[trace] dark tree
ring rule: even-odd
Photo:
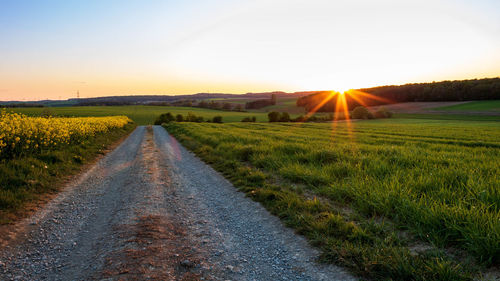
[[[242,119],[242,122],[256,122],[256,117],[254,116],[250,117],[246,117]]]
[[[160,125],[164,123],[168,123],[174,121],[175,119],[173,115],[169,112],[169,113],[162,114],[155,120],[154,124],[156,125]]]
[[[241,104],[237,104],[234,109],[234,111],[238,111],[239,112],[243,111],[243,106]]]
[[[352,117],[354,119],[373,119],[374,117],[372,113],[366,108],[362,106],[358,106],[353,110]]]
[[[209,104],[209,108],[214,109],[221,109],[222,106],[221,103],[213,101],[212,100]]]
[[[212,120],[213,123],[222,123],[222,116],[214,116]]]
[[[275,105],[277,101],[277,97],[276,94],[272,94],[271,97],[271,101],[272,105]]]
[[[280,113],[278,112],[272,112],[268,113],[268,118],[269,122],[279,122],[280,120]]]
[[[198,103],[198,107],[204,108],[208,108],[209,104],[204,100],[203,100]]]
[[[290,122],[290,117],[288,113],[289,112],[282,112],[279,120],[281,122]]]

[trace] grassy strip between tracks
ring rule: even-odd
[[[217,124],[171,123],[165,128],[184,145],[223,174],[250,197],[260,202],[271,212],[281,218],[283,222],[308,238],[312,244],[322,249],[322,261],[343,265],[362,277],[379,280],[471,280],[498,263],[500,249],[499,196],[499,137],[498,123],[442,121],[416,122],[412,120],[354,122],[350,127],[346,124]],[[449,139],[445,142],[435,142],[436,139]]]
[[[130,123],[122,128],[115,128],[105,133],[101,133],[85,141],[81,144],[73,144],[49,150],[46,150],[36,154],[29,154],[8,159],[4,159],[0,160],[0,224],[10,223],[27,214],[27,203],[35,203],[45,195],[57,192],[63,183],[71,176],[80,172],[83,165],[93,162],[97,156],[104,153],[121,139],[127,135],[135,128],[135,124]],[[30,208],[36,208],[36,206],[30,206]]]

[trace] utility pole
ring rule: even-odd
[[[79,90],[77,90],[77,99],[81,98],[80,97]]]

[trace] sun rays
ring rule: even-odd
[[[355,139],[351,115],[352,110],[358,106],[366,107],[369,111],[373,111],[370,107],[381,105],[394,103],[389,99],[358,90],[350,89],[345,90],[331,91],[320,93],[317,100],[313,103],[313,107],[309,109],[304,117],[304,121],[310,120],[313,115],[323,112],[331,112],[332,116],[332,132],[331,130],[332,140],[337,134],[339,129],[343,129],[344,125],[347,135],[354,144]],[[302,122],[297,125],[301,126]],[[339,124],[343,124],[340,127]]]

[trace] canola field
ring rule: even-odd
[[[71,118],[49,117],[30,117],[17,113],[9,113],[3,110],[0,114],[0,159],[38,152],[45,149],[51,149],[70,144],[80,143],[98,134],[107,132],[116,128],[122,128],[130,122],[132,122],[128,117],[124,116],[100,117],[75,117]]]

